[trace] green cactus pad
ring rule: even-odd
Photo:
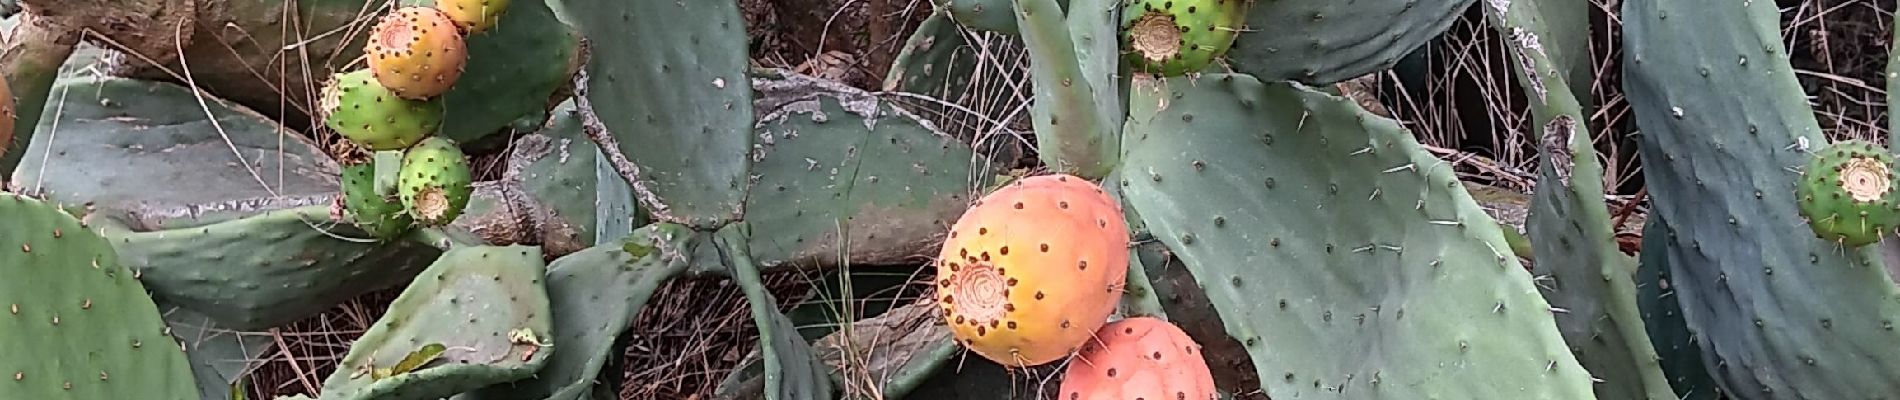
[[[346,163],[340,175],[344,205],[351,221],[374,237],[384,240],[392,239],[408,231],[413,225],[413,219],[405,212],[402,204],[393,192],[385,192],[377,186],[377,165],[369,160],[362,160],[353,164]]]
[[[715,236],[718,250],[729,266],[733,281],[746,296],[761,338],[758,351],[763,355],[764,399],[769,400],[831,399],[834,389],[828,374],[829,369],[818,359],[810,345],[798,332],[797,328],[785,314],[779,311],[780,306],[763,283],[760,267],[749,253],[749,224],[743,222],[724,226]]]
[[[760,158],[755,169],[760,173],[748,201],[746,220],[757,229],[749,248],[765,269],[791,264],[801,267],[847,264],[900,264],[938,251],[932,241],[942,235],[969,204],[971,194],[987,186],[998,166],[960,141],[937,130],[934,125],[904,109],[853,87],[785,72],[774,77],[755,79],[753,86],[761,96],[753,107],[763,113],[759,119]]]
[[[1243,25],[1247,9],[1253,0],[1135,0],[1127,3],[1122,11],[1122,52],[1133,70],[1170,77],[1204,70],[1229,49]]]
[[[320,205],[273,211],[239,219],[198,226],[182,226],[163,230],[135,232],[117,216],[102,212],[88,217],[114,244],[125,264],[138,270],[145,285],[164,301],[205,315],[232,329],[252,330],[270,328],[311,316],[359,295],[405,283],[440,252],[434,248],[407,241],[375,243],[358,239],[369,235],[351,226],[328,224],[330,205]]]
[[[549,297],[543,282],[546,270],[539,249],[525,246],[480,246],[449,249],[392,302],[388,312],[357,340],[322,387],[323,399],[438,399],[492,385],[528,378],[545,365],[551,355],[563,349],[553,338]],[[420,363],[397,364],[432,345],[441,345],[444,350]]]
[[[378,82],[367,68],[334,75],[331,81],[326,83],[319,108],[326,126],[359,145],[374,151],[402,150],[437,132],[443,122],[444,106],[439,98],[422,101],[401,98]]]
[[[1112,171],[1119,151],[1115,137],[1119,127],[1120,107],[1119,86],[1106,83],[1117,62],[1113,54],[1097,54],[1089,52],[1092,48],[1081,41],[1066,22],[1063,11],[1055,0],[1025,0],[1014,2],[1019,25],[1033,27],[1023,32],[1022,37],[1033,66],[1030,71],[1035,87],[1031,109],[1040,159],[1054,172],[1067,173],[1091,179],[1099,179]],[[1092,38],[1112,41],[1101,43],[1113,47],[1112,34]],[[1106,8],[1101,16],[1108,16],[1115,8]],[[1099,26],[1112,30],[1112,22]],[[1103,55],[1107,57],[1085,57],[1085,55]],[[1094,21],[1083,17],[1083,23]],[[1079,8],[1089,4],[1075,4]],[[1090,1],[1099,5],[1102,1]]]
[[[970,29],[1013,35],[1018,33],[1017,21],[1014,16],[1010,0],[931,0],[937,15],[949,15],[957,24]],[[1069,0],[1060,0],[1066,6]]]
[[[1266,81],[1292,80],[1314,85],[1330,84],[1391,68],[1400,59],[1447,30],[1474,1],[1470,0],[1278,0],[1274,1],[1255,1],[1246,19],[1246,26],[1228,53],[1229,64],[1236,71],[1252,75]],[[1487,4],[1509,4],[1509,1],[1488,1]]]
[[[558,104],[556,96],[566,96],[561,90],[581,67],[581,33],[556,18],[546,1],[487,1],[500,4],[504,11],[488,30],[467,36],[468,59],[463,73],[452,88],[441,97],[447,110],[441,134],[465,146],[496,145],[506,144],[501,140],[489,140],[509,137],[510,126],[534,126],[547,118],[549,110]],[[434,6],[437,0],[399,0],[406,6]]]
[[[1661,250],[1640,252],[1640,264],[1636,273],[1637,301],[1647,333],[1659,359],[1659,364],[1679,400],[1720,400],[1726,397],[1703,363],[1703,353],[1683,316],[1682,306],[1677,299],[1667,258]],[[1642,232],[1642,249],[1664,249],[1667,245],[1668,223],[1659,216],[1652,215],[1647,220]]]
[[[1446,399],[1593,399],[1590,377],[1569,351],[1543,298],[1508,247],[1498,226],[1459,185],[1449,165],[1431,155],[1394,121],[1371,116],[1352,101],[1286,83],[1264,84],[1250,76],[1207,74],[1196,80],[1170,79],[1167,94],[1137,89],[1125,140],[1123,194],[1155,237],[1175,253],[1204,289],[1232,337],[1245,346],[1268,396],[1275,398]],[[1158,110],[1159,99],[1145,96],[1169,96],[1167,108]]]
[[[53,204],[13,194],[0,192],[0,262],[0,355],[0,399],[143,399],[194,400],[200,397],[185,353],[169,334],[157,308],[132,272],[121,264],[110,243]]]
[[[274,342],[271,338],[251,335],[231,330],[200,314],[160,302],[158,307],[174,337],[183,345],[196,379],[198,390],[204,400],[230,400],[235,392],[241,393],[243,388],[248,387],[248,379],[256,360],[269,356],[265,353]]]
[[[518,182],[523,190],[544,208],[536,217],[543,228],[543,243],[569,241],[590,245],[595,244],[596,221],[599,210],[599,180],[596,175],[598,146],[583,135],[580,118],[571,101],[556,108],[553,117],[538,133],[517,138],[510,156],[511,165],[504,179]],[[624,180],[608,180],[625,186]]]
[[[1900,195],[1896,195],[1900,185],[1893,170],[1893,156],[1878,144],[1859,140],[1845,140],[1814,151],[1797,185],[1796,194],[1800,214],[1805,218],[1817,237],[1849,246],[1861,246],[1879,241],[1900,225]]]
[[[52,140],[36,140],[23,152],[32,154],[12,175],[11,182],[63,204],[86,204],[128,211],[145,221],[175,220],[181,223],[249,215],[263,210],[328,203],[324,197],[336,193],[337,166],[314,143],[253,111],[212,97],[198,97],[187,87],[169,83],[117,78],[77,76],[62,79],[54,89],[55,97],[39,127],[41,133],[53,133]]]
[[[467,207],[472,191],[473,182],[468,159],[452,140],[441,137],[432,137],[422,141],[405,152],[399,172],[398,185],[403,206],[420,226],[442,226],[454,221]]]
[[[642,207],[658,221],[672,222],[709,230],[739,218],[748,186],[754,132],[746,32],[736,1],[615,0],[574,0],[565,2],[564,8],[594,43],[617,43],[592,49],[584,78],[576,81],[576,94],[584,115],[598,118],[590,123],[610,134],[597,137],[615,170],[630,184]]]
[[[1604,173],[1583,116],[1583,112],[1564,67],[1553,53],[1580,54],[1588,51],[1578,48],[1558,49],[1543,45],[1543,38],[1588,36],[1588,25],[1547,24],[1538,12],[1569,3],[1565,0],[1516,0],[1503,7],[1483,8],[1497,32],[1514,38],[1507,42],[1519,62],[1512,63],[1530,105],[1540,153],[1539,182],[1531,199],[1526,231],[1538,241],[1526,243],[1537,256],[1532,270],[1551,305],[1564,311],[1555,314],[1559,328],[1578,359],[1599,383],[1594,386],[1599,399],[1661,400],[1676,397],[1662,370],[1637,304],[1634,260],[1619,249],[1604,195]]]
[[[1704,356],[1703,363],[1728,394],[1742,397],[1840,399],[1900,393],[1900,351],[1900,331],[1893,328],[1900,315],[1900,290],[1884,267],[1878,246],[1847,247],[1838,242],[1813,237],[1799,210],[1795,190],[1813,149],[1827,143],[1780,38],[1778,10],[1773,2],[1738,2],[1722,0],[1673,0],[1623,2],[1625,91],[1640,132],[1643,171],[1652,207],[1651,216],[1668,220],[1667,244],[1643,250],[1663,253],[1671,271],[1673,292]]]
[[[661,285],[685,270],[687,263],[677,257],[691,235],[679,234],[686,228],[676,225],[648,225],[637,231],[625,242],[614,242],[590,248],[555,260],[548,268],[548,289],[555,326],[553,341],[562,348],[550,356],[545,367],[531,379],[501,384],[459,396],[455,400],[511,400],[516,399],[583,400],[594,389],[596,378],[609,358],[622,355],[614,349],[614,343]]]

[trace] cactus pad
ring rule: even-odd
[[[1134,70],[1166,76],[1174,76],[1203,70],[1228,50],[1242,26],[1251,0],[1139,0],[1127,3],[1123,12],[1122,41],[1123,51]]]
[[[0,193],[0,251],[0,351],[0,399],[130,399],[195,400],[200,397],[186,356],[168,332],[157,307],[130,270],[121,265],[110,243],[52,204],[14,194]]]
[[[377,80],[368,69],[361,69],[336,75],[325,86],[319,106],[326,125],[348,139],[373,151],[401,150],[408,147],[437,131],[443,122],[444,107],[441,99],[415,100],[403,98]]]
[[[510,0],[435,0],[435,8],[443,12],[466,36],[481,33],[495,26],[508,7]]]
[[[1255,1],[1248,13],[1246,24],[1228,54],[1229,65],[1236,71],[1254,76],[1265,81],[1297,81],[1311,85],[1331,84],[1387,69],[1449,28],[1474,1],[1470,0],[1289,0]],[[1486,2],[1487,6],[1508,5],[1510,1],[1495,0]]]
[[[11,90],[5,79],[0,78],[0,157],[4,157],[12,147],[12,139],[16,122],[16,106]],[[0,168],[0,178],[11,172],[6,168]]]
[[[365,48],[369,68],[377,80],[400,97],[415,100],[426,100],[447,92],[459,79],[468,60],[468,50],[455,20],[443,11],[432,7],[409,6],[400,8],[380,19],[371,32]]]
[[[323,384],[323,399],[437,399],[495,384],[527,378],[542,367],[560,344],[553,341],[549,299],[543,283],[545,266],[538,248],[523,246],[456,247],[441,256],[392,302],[389,311],[355,342],[336,370]],[[429,349],[440,345],[439,353]]]
[[[1210,368],[1202,357],[1201,346],[1179,328],[1164,320],[1146,317],[1137,317],[1120,320],[1103,326],[1096,336],[1096,341],[1084,346],[1064,372],[1060,390],[1061,399],[1110,400],[1137,399],[1216,400],[1218,395]]]
[[[982,198],[956,222],[943,246],[937,264],[937,299],[957,340],[982,356],[1008,367],[1024,367],[1049,363],[1073,353],[1103,325],[1119,301],[1127,270],[1129,235],[1121,209],[1098,185],[1078,177],[1058,174],[1020,179]]]
[[[1222,319],[1227,333],[1246,348],[1268,397],[1382,399],[1592,399],[1591,380],[1562,339],[1548,305],[1507,245],[1498,224],[1461,187],[1449,165],[1431,155],[1396,122],[1369,115],[1349,99],[1321,93],[1290,82],[1265,83],[1244,74],[1202,74],[1198,79],[1170,78],[1165,92],[1133,90],[1122,181],[1124,198],[1151,231],[1190,271]],[[1165,109],[1155,96],[1168,96]]]
[[[1893,156],[1877,144],[1859,140],[1847,140],[1829,145],[1814,154],[1798,183],[1796,196],[1800,212],[1818,237],[1848,246],[1859,246],[1879,241],[1900,224],[1900,189],[1893,170]]]
[[[442,226],[454,221],[467,207],[472,191],[472,177],[467,157],[452,140],[441,137],[430,137],[405,152],[399,174],[399,184],[402,203],[414,219],[423,226]]]

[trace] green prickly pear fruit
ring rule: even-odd
[[[438,136],[428,138],[405,151],[398,177],[402,203],[419,225],[432,227],[449,224],[464,210],[470,199],[472,191],[472,176],[467,158],[452,140]]]
[[[1815,153],[1798,183],[1797,196],[1800,211],[1818,237],[1847,246],[1860,246],[1881,240],[1888,231],[1900,225],[1900,199],[1896,198],[1892,155],[1879,145],[1859,140],[1849,140],[1834,143]]]
[[[386,192],[376,182],[376,166],[368,152],[359,147],[340,142],[338,158],[343,165],[341,173],[341,200],[349,218],[355,225],[379,239],[388,240],[405,233],[415,222],[405,211],[402,204],[394,193]]]
[[[442,11],[432,7],[407,6],[383,17],[374,28],[365,47],[369,67],[378,81],[401,97],[414,100],[430,99],[447,92],[461,76],[467,61],[467,49],[462,35],[454,20]]]
[[[319,107],[322,118],[327,126],[351,141],[373,151],[401,150],[408,147],[435,132],[442,124],[444,109],[441,99],[422,101],[401,98],[380,84],[368,70],[361,69],[336,75],[324,87]]]
[[[1135,0],[1124,4],[1122,33],[1123,51],[1134,70],[1166,77],[1201,71],[1224,54],[1230,48],[1243,24],[1250,0]]]
[[[509,4],[510,0],[435,0],[435,7],[448,16],[465,35],[471,35],[483,32],[494,26],[505,11]]]
[[[982,356],[1008,367],[1036,366],[1064,358],[1086,343],[1115,309],[1127,276],[1129,235],[1120,206],[1096,184],[1075,176],[1059,174],[1020,179],[983,197],[958,219],[943,245],[937,263],[938,303],[957,341]]]
[[[1075,400],[1167,399],[1214,400],[1218,396],[1211,371],[1201,354],[1201,346],[1179,328],[1168,322],[1148,316],[1120,320],[1103,326],[1095,336],[1096,342],[1085,345],[1065,370],[1059,390],[1060,398]]]

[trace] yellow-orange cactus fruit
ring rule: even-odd
[[[486,31],[497,23],[509,4],[510,0],[435,0],[435,7],[448,15],[464,33],[470,35]]]
[[[1068,365],[1061,382],[1059,398],[1067,400],[1123,400],[1127,399],[1206,400],[1218,399],[1211,371],[1201,354],[1201,346],[1175,325],[1155,318],[1138,317],[1120,320],[1102,327],[1096,336],[1098,341],[1086,345]]]
[[[1007,367],[1028,367],[1059,360],[1081,347],[1108,318],[1119,300],[1126,278],[1129,238],[1121,207],[1096,184],[1078,177],[1058,174],[1023,178],[983,197],[962,215],[950,232],[937,260],[937,299],[957,341],[978,354]]]
[[[401,97],[416,100],[427,100],[447,92],[459,78],[467,61],[466,45],[460,32],[448,15],[435,8],[410,6],[401,8],[379,20],[368,40],[365,50],[369,67],[379,83]]]

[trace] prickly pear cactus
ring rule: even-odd
[[[380,83],[400,97],[415,100],[427,100],[447,92],[458,80],[468,60],[468,50],[455,20],[443,11],[433,7],[408,6],[400,8],[381,18],[370,33],[365,49],[369,69]]]
[[[472,35],[482,33],[495,26],[509,5],[510,0],[435,0],[435,8],[443,12],[466,35]]]
[[[1095,184],[1075,176],[1058,174],[1023,178],[981,198],[953,226],[937,260],[937,300],[957,340],[976,353],[1005,366],[1024,367],[1049,363],[1073,353],[1103,325],[1118,303],[1127,272],[1129,235],[1120,207]]]
[[[1328,0],[1277,0],[1273,1],[1255,1],[1248,13],[1245,26],[1229,53],[1230,66],[1236,71],[1249,74],[1265,81],[1295,81],[1315,85],[1335,83],[1392,67],[1397,61],[1447,30],[1474,0],[1370,0],[1350,1]],[[1487,6],[1509,5],[1509,0],[1486,1]]]
[[[143,399],[192,400],[200,397],[186,356],[168,332],[155,304],[130,270],[121,264],[110,243],[55,205],[14,194],[0,193],[0,262],[0,320],[0,378],[0,399]]]
[[[1095,336],[1096,341],[1084,346],[1063,374],[1059,396],[1063,399],[1106,400],[1138,399],[1217,400],[1218,396],[1212,374],[1201,354],[1201,346],[1179,328],[1164,320],[1147,317],[1138,317],[1119,320],[1103,326]]]
[[[383,189],[393,189],[393,185],[378,185],[377,164],[369,153],[358,150],[347,150],[340,159],[343,166],[340,178],[342,203],[349,219],[360,228],[377,238],[385,240],[393,239],[408,231],[414,224],[414,220],[406,213],[400,200],[393,192]]]
[[[1568,349],[1543,298],[1506,243],[1499,227],[1461,187],[1447,164],[1427,153],[1411,134],[1390,120],[1371,116],[1349,99],[1324,94],[1292,83],[1265,83],[1243,74],[1202,74],[1198,79],[1170,78],[1164,94],[1137,89],[1125,134],[1128,152],[1121,167],[1124,197],[1157,239],[1176,254],[1208,296],[1230,335],[1246,348],[1269,398],[1413,399],[1423,397],[1471,399],[1593,399],[1590,377]]]
[[[396,92],[385,86],[366,68],[335,75],[325,86],[319,106],[326,126],[348,139],[373,151],[402,150],[437,132],[443,122],[444,108],[441,99],[415,100],[399,97]]]
[[[543,284],[545,265],[537,248],[524,246],[481,246],[453,248],[436,261],[392,302],[388,313],[358,339],[322,388],[323,399],[437,399],[495,384],[527,378],[543,366],[559,344],[553,341],[549,297]]]
[[[1140,0],[1128,2],[1122,12],[1123,23],[1122,44],[1128,61],[1134,70],[1166,77],[1201,71],[1226,52],[1243,26],[1246,13],[1253,0]]]
[[[1800,212],[1818,238],[1848,246],[1861,246],[1879,241],[1900,224],[1900,195],[1896,195],[1898,185],[1892,168],[1894,157],[1878,144],[1859,140],[1847,140],[1825,145],[1813,153],[1797,186],[1796,196]]]
[[[399,184],[402,204],[417,223],[426,226],[442,226],[454,221],[467,207],[472,191],[472,178],[467,157],[452,140],[441,137],[430,137],[405,152],[399,172]]]
[[[458,396],[456,400],[505,400],[522,399],[577,400],[586,399],[608,359],[621,354],[612,350],[615,342],[662,284],[685,270],[686,261],[677,257],[689,236],[680,233],[685,229],[679,225],[657,224],[641,228],[625,241],[611,242],[562,257],[549,265],[547,286],[554,321],[553,342],[561,345],[562,349],[550,355],[546,366],[531,379],[500,384]]]

